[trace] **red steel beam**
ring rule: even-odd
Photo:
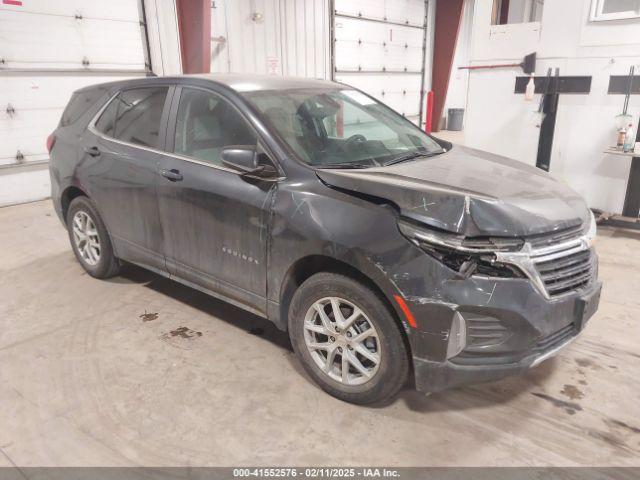
[[[499,24],[502,25],[507,24],[508,22],[509,4],[509,0],[502,0],[500,9],[500,13]]]
[[[211,60],[211,9],[209,0],[176,0],[176,4],[177,12],[183,73],[209,73]]]
[[[435,22],[432,79],[432,89],[434,93],[433,108],[433,131],[438,131],[443,112],[457,41],[461,20],[464,0],[439,0],[436,5]]]
[[[432,125],[433,117],[433,110],[434,94],[432,90],[427,92],[426,116],[425,129],[426,133],[432,133],[433,129],[433,123]]]

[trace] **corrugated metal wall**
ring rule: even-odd
[[[211,71],[215,73],[253,73],[298,76],[321,78],[330,78],[329,26],[330,22],[329,0],[215,0],[212,4],[212,56]]]

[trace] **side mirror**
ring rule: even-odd
[[[224,166],[240,172],[244,175],[263,177],[272,177],[277,175],[276,169],[270,164],[260,163],[260,155],[254,146],[240,145],[224,147],[221,153],[221,159]]]

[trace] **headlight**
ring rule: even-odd
[[[495,252],[511,252],[521,250],[524,244],[524,240],[516,238],[484,237],[470,238],[458,235],[432,230],[404,221],[399,221],[399,228],[402,234],[429,254],[453,270],[467,277],[476,274],[497,277],[523,277],[522,273],[518,268],[511,265],[495,262]]]

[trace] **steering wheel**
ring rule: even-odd
[[[362,143],[366,142],[368,140],[361,134],[354,134],[347,139],[345,143],[345,147],[350,149],[355,146]]]

